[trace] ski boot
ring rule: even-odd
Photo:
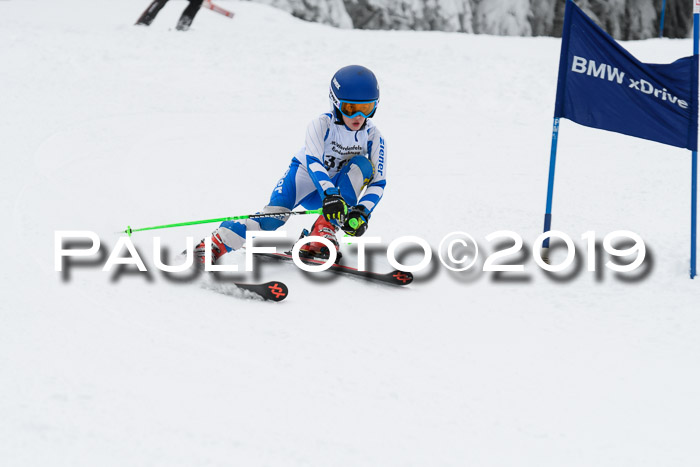
[[[341,255],[339,251],[339,243],[336,237],[336,227],[320,215],[313,225],[310,233],[305,229],[300,238],[307,236],[319,236],[328,239],[334,245],[337,255],[336,262],[340,259]],[[300,256],[303,257],[325,259],[329,258],[330,254],[328,247],[324,244],[320,242],[310,242],[303,245],[300,249]]]
[[[217,260],[227,252],[227,250],[218,232],[213,232],[211,239],[211,254],[212,264],[215,264]],[[204,239],[194,247],[194,263],[197,268],[201,270],[205,269],[205,243]]]
[[[153,21],[158,13],[164,6],[168,0],[154,0],[139,18],[135,24],[140,25],[149,26]]]
[[[189,6],[184,10],[176,26],[176,30],[183,31],[188,31],[193,21],[195,16],[199,10],[204,0],[189,0],[190,2]]]

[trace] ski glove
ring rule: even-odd
[[[364,234],[368,227],[368,222],[370,214],[366,207],[362,205],[358,205],[351,208],[342,227],[346,234],[358,237]]]
[[[340,194],[337,188],[331,188],[325,191],[325,195],[322,206],[323,217],[328,221],[335,220],[342,222],[348,212],[348,208],[346,203]]]

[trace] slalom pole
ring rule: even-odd
[[[570,4],[573,4],[573,0],[567,0],[566,4],[562,34],[555,104],[552,133],[549,169],[546,208],[544,222],[544,233],[551,231],[552,211],[553,194],[557,149],[560,121],[560,117],[565,115],[564,109],[567,59],[570,39],[571,27],[571,15]],[[541,252],[541,258],[545,263],[549,263],[549,254],[550,238],[548,237],[542,241]]]
[[[663,38],[664,20],[665,18],[666,0],[663,0],[662,3],[661,13],[660,20],[660,29],[659,38]]]
[[[697,270],[697,243],[696,239],[697,233],[697,182],[698,164],[697,151],[693,151],[692,158],[692,164],[691,201],[691,247],[690,270],[690,278],[693,279],[697,276],[696,268]]]
[[[698,173],[698,159],[697,150],[692,151],[691,176],[691,244],[690,267],[690,278],[694,279],[697,274],[697,195]],[[693,25],[694,47],[695,69],[693,75],[694,82],[691,87],[694,91],[694,98],[696,103],[698,102],[698,62],[700,30],[700,4],[697,0],[694,2]],[[697,119],[698,105],[696,104],[695,113],[696,111],[696,125],[693,131],[698,132]]]
[[[544,223],[544,233],[549,232],[551,228],[553,193],[558,138],[560,117],[554,117],[553,124],[550,158],[546,208]],[[542,259],[547,263],[549,260],[549,250],[550,238],[548,237],[543,241],[541,255]]]
[[[185,226],[210,223],[240,220],[251,219],[256,219],[278,217],[282,217],[290,215],[322,214],[322,209],[320,208],[315,210],[295,211],[276,213],[260,213],[254,214],[203,220],[185,222],[155,226],[132,229],[129,225],[126,230],[118,233],[125,233],[129,236],[135,232],[151,230],[162,229]]]

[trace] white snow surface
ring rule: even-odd
[[[344,30],[304,22],[263,4],[218,0],[220,5],[236,12],[234,20],[203,10],[187,34],[173,28],[186,2],[170,1],[150,28],[132,26],[147,0],[0,1],[0,127],[2,246],[0,321],[0,463],[4,466],[636,466],[694,467],[700,457],[700,338],[700,282],[688,279],[690,152],[562,121],[552,226],[571,235],[585,258],[584,232],[594,230],[598,239],[621,228],[640,234],[650,251],[645,278],[629,282],[603,267],[600,275],[582,270],[556,282],[540,271],[528,253],[542,229],[560,40],[550,38],[511,38],[444,33]],[[382,97],[375,121],[387,139],[389,160],[387,193],[370,221],[369,234],[389,241],[408,234],[425,238],[435,249],[447,233],[465,230],[479,241],[483,257],[495,249],[484,237],[497,230],[513,230],[523,237],[528,254],[510,258],[525,264],[525,273],[450,272],[435,259],[407,288],[394,288],[343,278],[304,274],[291,264],[260,263],[254,275],[234,277],[251,281],[282,280],[290,286],[289,298],[277,304],[245,298],[224,283],[224,295],[195,283],[171,281],[153,267],[152,238],[158,234],[173,253],[184,249],[186,235],[202,239],[216,224],[133,234],[151,273],[102,273],[102,262],[71,268],[69,280],[54,270],[54,231],[89,230],[99,234],[106,256],[124,228],[237,215],[260,210],[303,139],[308,120],[328,109],[327,87],[333,71],[352,62],[371,67],[380,79]],[[688,40],[651,40],[624,44],[643,62],[669,62],[693,52]],[[299,215],[285,227],[292,239],[312,221]],[[374,261],[377,269],[390,269],[381,253]],[[233,253],[224,262],[242,264],[242,253]],[[422,255],[410,254],[403,260],[416,263]]]

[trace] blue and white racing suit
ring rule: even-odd
[[[335,124],[332,114],[326,113],[311,121],[306,130],[305,145],[293,158],[289,167],[273,190],[268,205],[264,207],[262,213],[286,213],[301,205],[306,209],[317,209],[321,207],[325,191],[336,187],[349,206],[362,205],[371,213],[382,198],[386,180],[386,151],[385,142],[379,131],[369,119],[360,130],[355,131],[342,124]],[[247,230],[276,230],[288,220],[288,216],[252,220],[222,222],[218,231],[228,251],[239,249],[244,244]]]

